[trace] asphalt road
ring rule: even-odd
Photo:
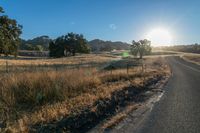
[[[165,93],[159,102],[157,102],[152,110],[144,120],[135,133],[200,133],[200,66],[187,62],[178,57],[167,57],[168,62],[171,66],[173,74],[169,81],[165,87]]]

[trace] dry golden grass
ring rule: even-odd
[[[74,69],[70,70],[68,69],[59,71],[37,72],[33,72],[15,73],[2,76],[0,82],[0,113],[2,114],[0,117],[0,122],[6,119],[7,127],[5,130],[13,132],[28,132],[29,126],[38,123],[46,123],[50,121],[57,121],[67,116],[72,115],[79,112],[85,108],[90,106],[94,104],[94,102],[100,99],[110,98],[112,93],[118,90],[120,90],[131,85],[137,86],[141,86],[149,79],[158,75],[167,76],[169,73],[169,69],[164,60],[160,58],[155,58],[151,59],[148,59],[145,61],[146,67],[145,71],[142,71],[141,67],[135,67],[130,69],[128,75],[126,69],[115,70],[111,71],[98,71],[94,68],[90,68]],[[95,108],[92,108],[93,111],[99,111]]]
[[[105,54],[85,54],[81,55],[72,57],[56,58],[33,58],[19,57],[18,59],[12,58],[4,59],[6,58],[0,58],[0,72],[5,73],[13,73],[17,72],[18,73],[27,71],[31,72],[42,71],[58,71],[66,69],[70,69],[88,67],[96,67],[100,68],[104,66],[106,64],[114,60],[118,60],[119,58],[120,57],[116,56]]]
[[[99,55],[93,54],[86,54],[77,56],[72,57],[58,58],[38,58],[28,59],[20,57],[17,60],[13,59],[4,60],[6,59],[0,59],[0,65],[4,65],[6,64],[6,60],[10,65],[30,65],[34,66],[43,65],[70,65],[70,64],[72,65],[85,63],[89,63],[93,62],[93,63],[97,62],[98,63],[110,61],[117,58],[116,56],[109,56],[106,54],[97,54]]]
[[[28,73],[12,74],[3,78],[2,78],[0,83],[2,87],[1,86],[2,93],[1,98],[5,99],[9,98],[10,99],[6,100],[9,105],[13,104],[22,103],[26,105],[36,105],[36,104],[49,102],[56,101],[60,101],[60,100],[73,97],[85,91],[90,88],[94,88],[100,83],[99,79],[97,79],[96,75],[92,76],[90,76],[94,73],[93,70],[89,72],[82,70],[67,70],[69,71],[55,72],[57,71],[43,72],[32,72]],[[10,94],[10,96],[7,95]]]
[[[196,55],[184,55],[182,58],[193,63],[200,65],[200,55],[194,54]]]
[[[112,128],[122,121],[128,114],[134,110],[135,110],[139,107],[138,106],[137,104],[131,104],[133,105],[128,105],[124,110],[118,113],[112,117],[104,123],[103,123],[101,127],[103,129],[101,130],[111,129]]]

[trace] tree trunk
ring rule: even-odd
[[[73,55],[74,57],[75,55],[75,51],[74,49],[72,53]]]
[[[140,59],[144,58],[143,57],[143,53],[140,53]]]

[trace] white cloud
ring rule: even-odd
[[[75,25],[75,22],[70,22],[70,25]]]
[[[109,27],[110,29],[115,30],[117,29],[117,26],[114,24],[110,24]]]

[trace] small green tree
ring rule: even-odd
[[[139,50],[139,44],[140,46],[139,42],[135,42],[133,39],[132,44],[130,48],[130,50],[131,54],[135,56],[135,58],[138,54]]]
[[[1,8],[0,6],[0,54],[6,54],[4,55],[8,56],[8,54],[12,54],[16,56],[17,56],[17,52],[19,43],[20,41],[19,37],[22,32],[22,30],[21,32],[22,26],[17,24],[17,21],[13,19],[11,19],[7,16],[2,14],[4,13],[2,6]]]
[[[131,49],[131,54],[135,56],[137,56],[139,54],[140,59],[142,59],[144,55],[146,55],[150,54],[152,49],[151,46],[151,41],[150,41],[146,39],[142,40],[141,40],[137,42],[136,43],[133,39],[131,47],[130,51]]]

